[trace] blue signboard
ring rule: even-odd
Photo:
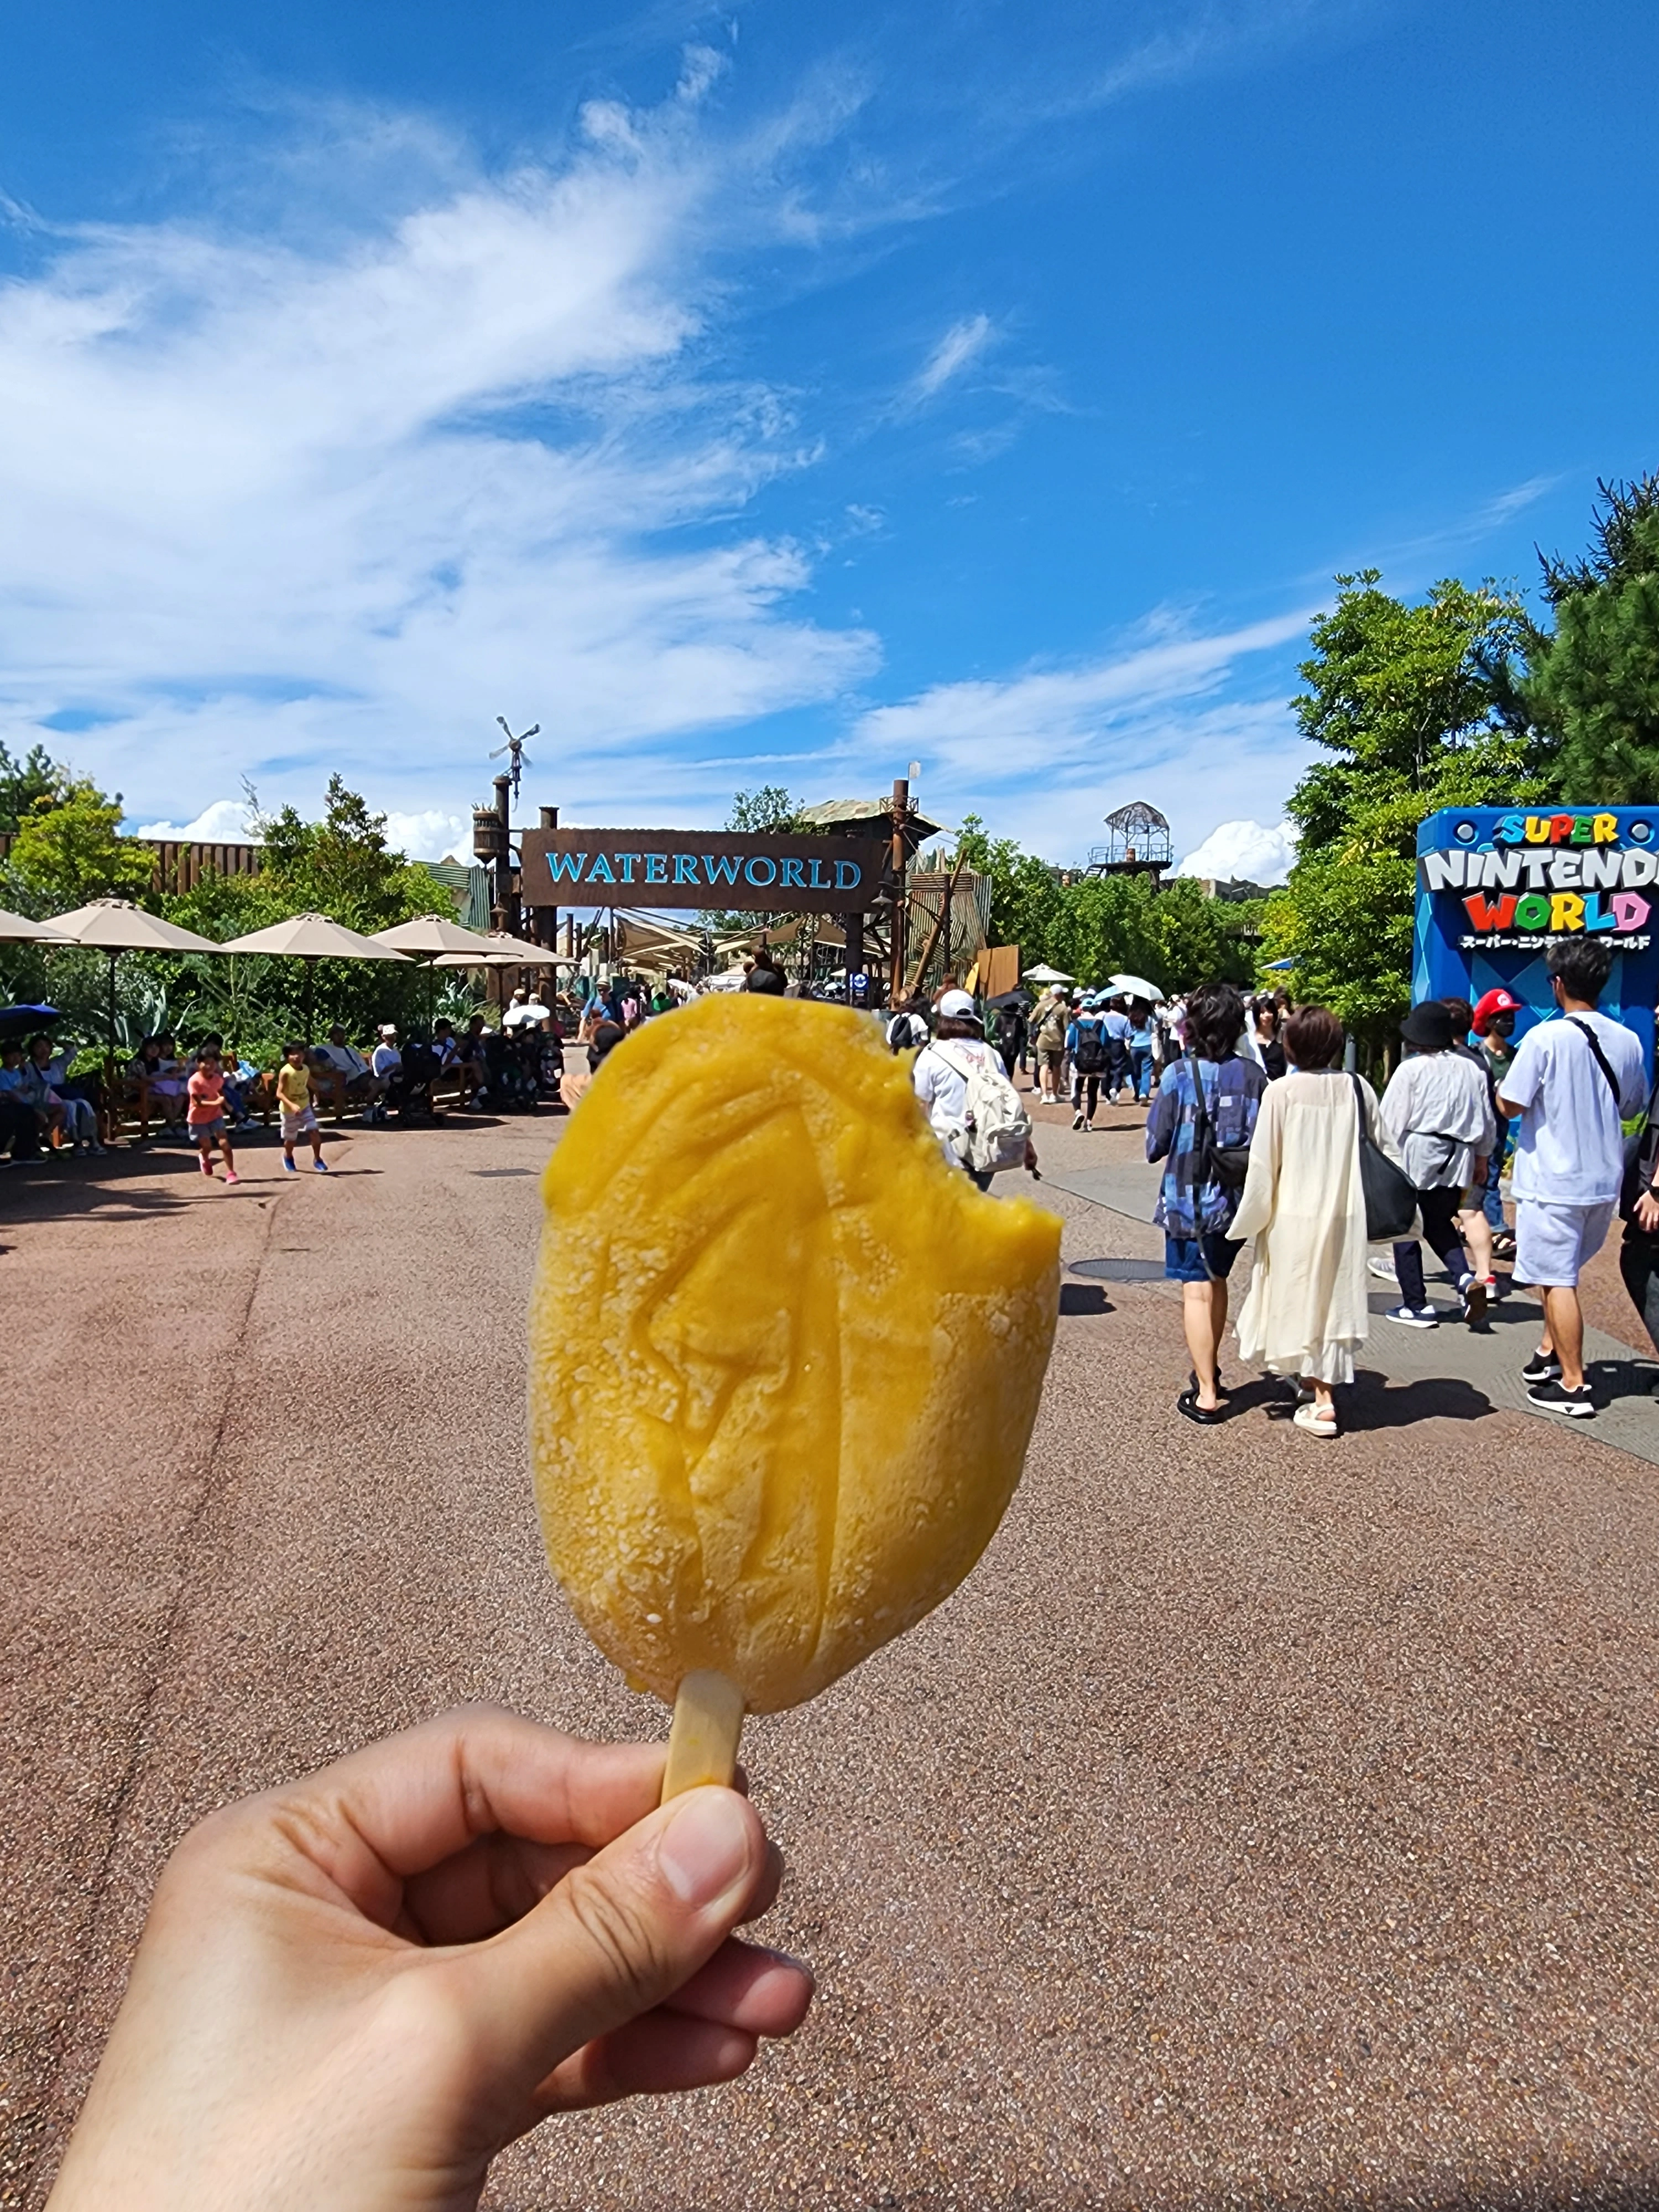
[[[1516,1035],[1554,1009],[1544,957],[1553,941],[1587,932],[1601,937],[1613,954],[1611,978],[1600,1006],[1638,1032],[1652,1066],[1656,994],[1659,989],[1659,808],[1605,807],[1549,811],[1493,808],[1440,811],[1419,825],[1412,1000],[1463,995],[1475,1002],[1488,989],[1502,986],[1522,1002]]]

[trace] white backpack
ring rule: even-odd
[[[945,1045],[935,1042],[928,1048],[966,1082],[966,1098],[963,1122],[950,1133],[951,1148],[966,1168],[975,1173],[999,1172],[1024,1167],[1033,1127],[1029,1116],[1000,1065],[988,1066],[977,1060],[954,1060]]]

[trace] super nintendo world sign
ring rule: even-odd
[[[1432,900],[1440,933],[1467,951],[1538,951],[1554,938],[1594,933],[1618,951],[1644,951],[1659,871],[1659,814],[1644,809],[1612,808],[1553,811],[1443,811],[1424,824],[1418,854],[1419,896]]]
[[[711,908],[755,911],[853,913],[867,909],[878,892],[889,850],[884,841],[826,836],[599,829],[522,831],[521,896],[527,906]]]

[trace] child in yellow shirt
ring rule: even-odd
[[[283,1063],[276,1074],[276,1090],[280,1115],[284,1171],[291,1175],[298,1172],[294,1155],[295,1143],[302,1134],[308,1136],[313,1156],[313,1168],[316,1172],[328,1172],[322,1154],[321,1133],[311,1100],[310,1078],[306,1065],[305,1046],[296,1041],[285,1045]]]

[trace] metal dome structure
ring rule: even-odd
[[[1171,832],[1167,819],[1158,810],[1145,802],[1133,801],[1105,817],[1108,842],[1091,849],[1088,866],[1091,874],[1138,872],[1158,876],[1170,866],[1172,860]]]

